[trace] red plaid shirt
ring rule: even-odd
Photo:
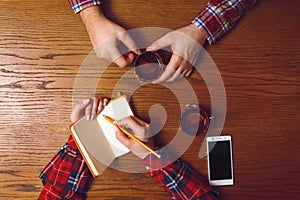
[[[205,8],[201,10],[196,18],[191,22],[198,27],[206,38],[209,44],[213,44],[219,39],[227,32],[234,27],[238,20],[243,14],[246,10],[248,8],[254,5],[258,0],[210,0]],[[96,5],[99,5],[103,2],[100,0],[69,0],[70,3],[75,13],[79,13],[82,10],[88,7]]]
[[[64,146],[61,149],[49,162],[43,170],[40,175],[42,181],[44,186],[39,197],[40,200],[50,200],[65,199],[80,200],[85,199],[87,190],[92,182],[93,178],[79,151],[74,141],[70,136],[68,143]],[[179,160],[165,167],[161,168],[164,163],[169,161],[166,154],[161,153],[162,157],[161,160],[151,155],[145,158],[142,162],[143,165],[150,170],[149,174],[157,180],[158,184],[164,188],[171,196],[172,199],[181,200],[195,199],[208,200],[214,200],[219,198],[218,192],[210,187],[204,177],[201,176],[192,169],[185,163]]]

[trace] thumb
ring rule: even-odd
[[[168,34],[164,36],[157,40],[149,46],[147,47],[146,51],[155,51],[171,45],[172,43],[172,42],[169,36],[168,35]]]
[[[72,123],[76,121],[80,118],[81,111],[85,109],[88,105],[90,103],[90,99],[86,99],[82,101],[76,105],[75,106],[72,112],[70,117],[71,119],[71,121]]]
[[[130,36],[127,32],[124,32],[119,35],[118,36],[119,40],[123,42],[128,49],[136,54],[140,54],[140,51],[137,46],[135,42]]]
[[[118,46],[112,46],[108,52],[109,54],[109,56],[113,62],[119,66],[121,68],[122,68],[126,67],[128,63],[127,62],[123,55],[122,55],[117,47]]]
[[[90,101],[89,97],[88,99],[85,99],[78,104],[74,107],[74,110],[81,110],[85,108],[90,102]]]

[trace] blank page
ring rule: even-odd
[[[86,118],[83,118],[72,127],[73,131],[72,130],[73,134],[75,130],[76,134],[80,140],[80,141],[89,155],[89,157],[91,153],[91,156],[98,160],[102,163],[108,166],[112,163],[111,162],[115,159],[115,156],[111,148],[109,143],[106,139],[100,126],[99,125],[97,120],[87,121]]]
[[[133,113],[126,98],[123,96],[111,101],[98,116],[97,119],[107,139],[110,144],[116,158],[117,157],[118,157],[125,154],[129,152],[130,150],[121,143],[115,136],[115,132],[113,128],[113,125],[108,122],[103,116],[104,115],[110,116],[116,120],[119,120],[125,117],[129,116],[133,116]]]

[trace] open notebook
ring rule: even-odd
[[[105,169],[108,166],[112,163],[115,158],[123,155],[131,151],[116,139],[113,127],[102,115],[106,115],[118,120],[128,116],[133,116],[133,113],[127,100],[125,96],[121,96],[111,101],[95,119],[88,122],[85,117],[73,124],[69,128],[71,133],[76,143],[90,170],[94,177],[102,173]]]

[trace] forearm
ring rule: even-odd
[[[134,57],[134,53],[125,54],[128,52],[120,52],[119,44],[123,43],[127,48],[136,53],[138,53],[137,48],[135,43],[125,29],[112,21],[106,18],[103,14],[101,9],[100,4],[96,3],[98,6],[92,6],[94,1],[95,2],[99,2],[95,0],[85,0],[91,2],[85,8],[80,10],[79,14],[83,23],[84,24],[95,52],[97,56],[101,59],[105,59],[113,62],[119,66],[119,67],[123,68],[129,65],[133,62]],[[81,1],[83,0],[75,0],[77,1]]]
[[[103,41],[104,40],[104,36],[102,39],[100,32],[103,30],[105,30],[106,24],[109,23],[108,21],[103,14],[100,6],[91,6],[93,7],[89,7],[81,11],[79,14],[82,21],[90,38],[92,44],[95,48],[98,45],[99,41]]]
[[[92,6],[82,10],[79,14],[79,15],[83,23],[86,27],[99,21],[99,20],[102,21],[106,19],[102,12],[102,10],[100,6]]]

